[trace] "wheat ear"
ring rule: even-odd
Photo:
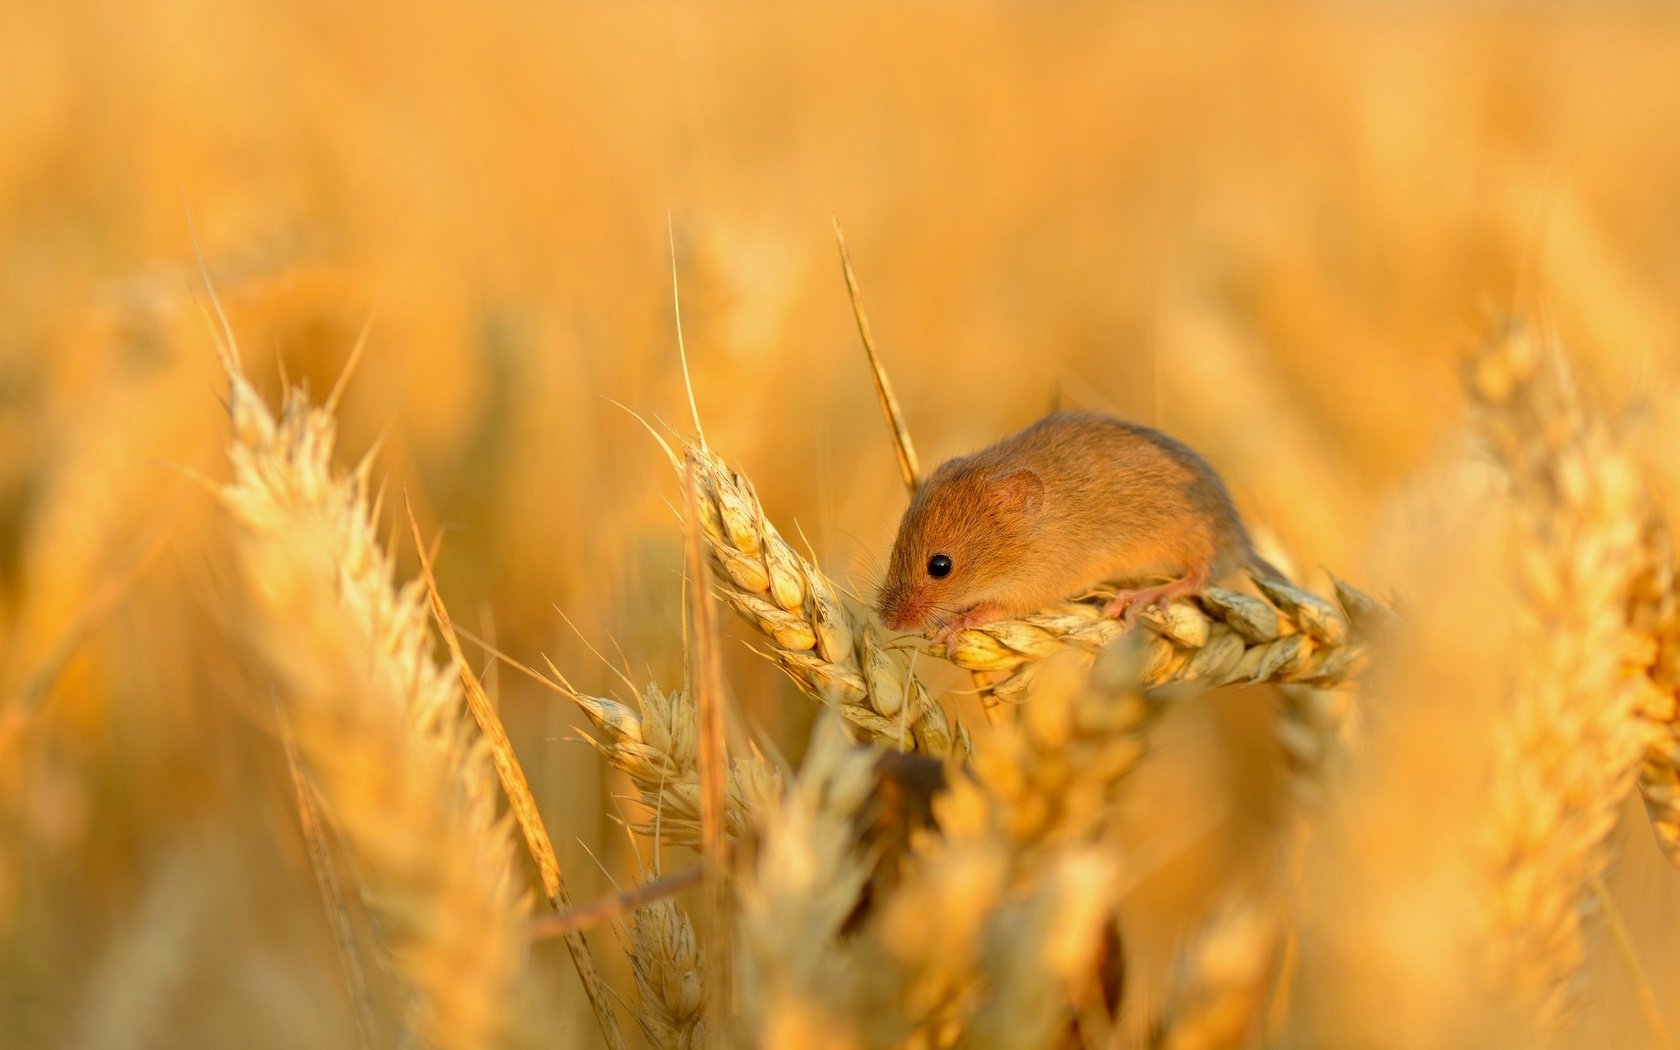
[[[868,1045],[857,1026],[868,1019],[852,1012],[859,973],[840,941],[841,931],[857,907],[872,866],[858,847],[853,830],[875,784],[875,752],[850,746],[836,719],[825,719],[818,727],[800,773],[778,805],[766,813],[757,864],[741,884],[738,895],[743,1045],[809,1047],[815,1050],[859,1050]]]
[[[1495,728],[1490,817],[1484,835],[1491,895],[1491,958],[1497,980],[1535,1008],[1543,1024],[1557,1022],[1573,1002],[1573,986],[1585,956],[1583,921],[1595,882],[1608,865],[1607,839],[1622,801],[1632,789],[1649,731],[1639,717],[1648,679],[1626,667],[1627,616],[1635,582],[1648,572],[1644,530],[1650,511],[1633,463],[1605,426],[1583,403],[1560,355],[1523,330],[1513,329],[1483,347],[1465,363],[1466,385],[1476,407],[1479,430],[1510,480],[1516,534],[1514,568],[1523,608],[1517,621],[1518,645],[1530,656],[1517,664],[1508,702]]]
[[[1282,902],[1241,887],[1230,892],[1211,918],[1179,954],[1166,1003],[1149,1045],[1156,1050],[1236,1050],[1256,1044],[1263,1028],[1268,993],[1278,972],[1284,939]]]
[[[657,1050],[702,1050],[709,1045],[704,1017],[705,953],[698,943],[690,920],[671,900],[660,900],[633,913],[629,923],[629,957],[638,993],[638,1021],[649,1045]]]
[[[873,627],[842,604],[831,581],[785,542],[767,517],[748,478],[730,469],[705,447],[689,446],[685,451],[694,468],[701,532],[716,573],[719,597],[769,639],[767,655],[780,665],[803,691],[833,706],[865,739],[941,757],[966,755],[972,748],[967,730],[949,717],[909,667],[905,655],[885,649]],[[671,457],[680,475],[684,460]]]
[[[238,525],[238,559],[247,587],[246,627],[277,683],[277,694],[296,739],[299,763],[345,851],[391,967],[405,992],[407,1027],[429,1046],[472,1049],[492,1044],[501,1030],[510,992],[524,964],[526,898],[513,869],[507,824],[495,816],[495,785],[485,748],[467,729],[455,675],[433,659],[421,591],[415,585],[395,586],[390,558],[376,539],[376,513],[368,498],[369,459],[349,474],[334,467],[335,420],[294,388],[276,419],[242,375],[230,345],[224,348],[233,428],[231,481],[220,489],[221,502]]]
[[[593,723],[599,735],[584,738],[634,783],[648,815],[635,825],[636,832],[688,847],[700,846],[700,800],[697,717],[694,703],[686,692],[665,693],[650,684],[634,707],[576,691],[562,681],[561,689]],[[756,816],[778,802],[782,791],[781,774],[756,750],[749,755],[733,757],[726,781],[725,833],[737,837],[751,827]]]
[[[1292,585],[1266,580],[1255,581],[1270,602],[1232,590],[1210,586],[1191,599],[1173,601],[1164,608],[1146,610],[1139,619],[1147,638],[1143,674],[1146,684],[1195,683],[1208,686],[1263,682],[1296,683],[1328,688],[1353,682],[1367,665],[1370,633],[1394,617],[1379,602],[1340,582],[1335,603]],[[1128,632],[1121,622],[1102,614],[1103,591],[1091,600],[1066,603],[1019,619],[997,622],[959,632],[947,649],[947,658],[960,667],[994,676],[989,685],[1001,701],[1017,702],[1031,689],[1034,664],[1066,649],[1091,655]]]
[[[1680,588],[1677,583],[1672,537],[1666,524],[1653,516],[1646,529],[1645,544],[1649,555],[1647,573],[1636,582],[1630,612],[1629,663],[1642,669],[1650,687],[1643,708],[1652,730],[1641,772],[1640,787],[1652,828],[1660,848],[1672,863],[1680,867]]]
[[[939,833],[914,836],[902,883],[886,898],[848,946],[854,958],[851,1013],[870,1018],[870,1045],[895,1045],[910,1039],[933,1045],[1041,1045],[1075,1016],[1094,1014],[1106,995],[1095,977],[1124,883],[1115,834],[1118,794],[1145,751],[1145,735],[1162,706],[1162,696],[1140,688],[1141,653],[1130,641],[1106,652],[1092,669],[1067,656],[1047,664],[1031,699],[1003,723],[933,803]]]

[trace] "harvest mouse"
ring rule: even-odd
[[[1135,585],[1164,576],[1169,582],[1120,591],[1103,610],[1130,623],[1138,609],[1196,591],[1212,580],[1243,567],[1281,580],[1279,572],[1257,556],[1219,476],[1203,458],[1182,443],[1154,429],[1095,413],[1058,412],[979,452],[945,461],[917,489],[901,521],[875,607],[887,627],[898,630],[937,628],[936,639],[946,641],[959,630],[1026,613],[1066,599],[1099,582],[1119,580]]]

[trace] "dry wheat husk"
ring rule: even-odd
[[[376,539],[376,512],[368,497],[369,460],[348,474],[333,466],[335,427],[330,411],[312,406],[301,390],[290,390],[279,418],[270,414],[228,354],[232,478],[218,494],[238,526],[238,558],[247,585],[246,632],[275,678],[277,696],[296,738],[300,764],[345,852],[392,971],[405,993],[406,1027],[428,1046],[474,1048],[493,1044],[502,1028],[509,995],[523,964],[526,896],[513,869],[508,825],[496,817],[495,784],[485,749],[466,725],[457,676],[434,660],[422,593],[417,584],[395,586],[390,558]]]
[[[767,654],[808,694],[834,706],[859,738],[940,757],[965,755],[972,749],[967,729],[950,717],[910,669],[906,655],[887,649],[871,624],[851,612],[829,579],[788,545],[767,517],[747,476],[730,469],[707,448],[691,444],[684,449],[697,479],[702,534],[718,577],[719,597],[769,640]],[[674,455],[671,462],[681,473],[685,464]]]

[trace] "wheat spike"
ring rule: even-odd
[[[1043,1046],[1077,1014],[1083,1016],[1105,997],[1096,977],[1107,940],[1124,880],[1114,838],[1117,793],[1144,753],[1143,737],[1161,706],[1159,694],[1146,694],[1137,683],[1141,656],[1129,642],[1099,659],[1093,672],[1069,658],[1053,661],[1030,702],[988,739],[964,775],[951,777],[947,789],[933,799],[938,831],[914,835],[902,882],[876,908],[847,947],[855,980],[844,988],[849,1016],[869,1019],[869,1045]]]
[[[1513,566],[1523,607],[1517,620],[1518,643],[1529,658],[1518,662],[1503,716],[1495,728],[1490,819],[1485,834],[1490,891],[1491,958],[1497,981],[1537,1010],[1543,1024],[1557,1023],[1573,1003],[1573,985],[1585,956],[1583,920],[1592,887],[1609,862],[1606,841],[1621,803],[1633,786],[1650,730],[1639,717],[1648,679],[1625,666],[1627,617],[1634,584],[1648,569],[1644,530],[1650,509],[1631,460],[1583,403],[1560,356],[1525,331],[1514,329],[1485,345],[1466,365],[1466,384],[1477,409],[1478,428],[1510,480],[1516,535]]]
[[[1191,599],[1173,601],[1163,608],[1146,610],[1139,618],[1147,637],[1144,678],[1148,684],[1193,683],[1210,686],[1263,682],[1292,683],[1330,688],[1352,683],[1367,666],[1371,633],[1394,618],[1379,603],[1344,584],[1338,584],[1337,604],[1287,584],[1257,581],[1270,602],[1221,587],[1209,587]],[[1128,632],[1124,624],[1101,613],[1105,594],[1099,590],[1092,599],[1066,603],[1016,620],[1002,621],[959,632],[947,649],[947,658],[960,667],[996,676],[989,685],[1000,700],[1016,703],[1031,689],[1034,664],[1066,649],[1091,655]],[[1353,628],[1354,616],[1365,616],[1363,629]]]
[[[686,691],[666,693],[649,684],[635,709],[608,698],[587,695],[563,686],[562,690],[594,724],[601,736],[584,738],[614,766],[630,776],[649,815],[634,827],[640,833],[685,846],[698,847],[700,840],[700,797],[696,710]],[[725,832],[736,837],[751,827],[757,815],[781,798],[781,774],[756,751],[749,755],[733,757],[726,783]]]
[[[885,649],[871,624],[855,615],[841,602],[831,581],[787,544],[766,516],[749,480],[702,447],[689,446],[686,451],[695,468],[701,531],[716,571],[720,597],[770,640],[768,653],[806,693],[833,705],[862,738],[937,756],[965,756],[972,748],[967,730],[949,716],[909,668],[906,656]],[[680,474],[683,461],[672,457]]]
[[[1282,901],[1241,888],[1230,892],[1219,908],[1181,953],[1160,1021],[1150,1041],[1154,1050],[1234,1050],[1255,1044],[1262,1031],[1267,997],[1277,973],[1283,941]]]
[[[871,750],[851,747],[834,720],[820,723],[800,774],[779,805],[767,813],[758,864],[739,889],[739,950],[744,1033],[746,1045],[812,1047],[821,1050],[861,1050],[867,1044],[855,1026],[864,1019],[851,1013],[859,974],[839,942],[840,932],[858,904],[871,867],[858,849],[852,829],[873,785],[875,756]]]
[[[507,824],[495,816],[495,784],[485,747],[469,733],[456,676],[434,660],[422,593],[416,585],[394,586],[391,560],[376,538],[376,516],[368,497],[369,461],[348,474],[334,467],[335,420],[294,388],[276,419],[242,375],[229,347],[226,354],[233,439],[229,452],[234,477],[220,490],[222,504],[239,526],[238,555],[248,591],[247,633],[277,681],[277,694],[296,739],[300,764],[349,860],[394,974],[405,991],[408,1028],[429,1046],[474,1048],[492,1044],[503,1026],[508,997],[524,963],[526,897],[514,872]]]
[[[660,900],[633,913],[629,925],[629,957],[638,992],[638,1021],[650,1046],[659,1050],[701,1050],[708,1045],[702,997],[704,988],[705,952],[698,944],[690,919],[670,900]]]
[[[1140,686],[1145,656],[1137,640],[1126,639],[1104,651],[1088,671],[1071,655],[1047,664],[1028,703],[1020,706],[1015,724],[1004,727],[971,762],[972,778],[955,780],[939,813],[948,838],[981,831],[973,822],[996,826],[1017,851],[1029,851],[1062,842],[1096,840],[1111,823],[1116,794],[1146,752],[1147,734],[1164,707],[1165,693]]]
[[[1677,586],[1672,537],[1665,523],[1654,517],[1647,524],[1644,542],[1648,553],[1646,574],[1636,581],[1630,611],[1629,664],[1642,669],[1649,686],[1642,709],[1653,730],[1641,770],[1640,787],[1652,828],[1660,848],[1672,863],[1680,867],[1680,590]]]

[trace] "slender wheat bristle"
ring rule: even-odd
[[[495,785],[484,746],[469,733],[455,673],[434,661],[422,592],[416,584],[394,586],[391,559],[379,543],[368,493],[369,462],[346,474],[333,465],[335,421],[294,388],[276,420],[229,357],[233,479],[220,490],[222,504],[239,526],[238,556],[247,586],[247,634],[276,680],[279,699],[295,736],[300,763],[350,863],[395,977],[405,990],[406,1027],[429,1046],[475,1048],[492,1044],[502,1029],[509,995],[524,965],[526,896],[514,872],[508,825],[496,817]]]
[[[1499,982],[1538,1010],[1543,1023],[1557,1023],[1574,1002],[1574,985],[1586,954],[1583,926],[1592,886],[1608,865],[1607,837],[1634,782],[1650,730],[1640,717],[1647,678],[1625,667],[1627,620],[1634,585],[1647,571],[1649,554],[1643,536],[1650,509],[1633,463],[1602,422],[1584,405],[1560,356],[1525,331],[1513,330],[1485,346],[1466,364],[1467,387],[1477,406],[1480,430],[1509,478],[1516,529],[1514,564],[1522,607],[1517,618],[1518,646],[1529,657],[1517,663],[1503,717],[1497,725],[1491,773],[1491,812],[1484,831],[1490,886],[1491,961]]]

